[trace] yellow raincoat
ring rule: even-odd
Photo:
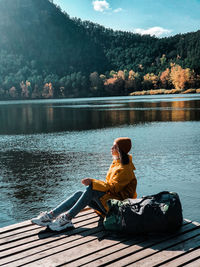
[[[121,164],[120,160],[113,160],[106,177],[106,182],[94,179],[92,179],[92,188],[93,190],[97,190],[106,193],[100,199],[101,202],[106,210],[107,211],[108,211],[107,200],[110,199],[116,199],[123,200],[127,198],[136,198],[137,196],[136,190],[137,182],[134,172],[135,168],[134,164],[132,162],[132,157],[133,156],[129,155],[129,164],[123,165]]]

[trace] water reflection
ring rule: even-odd
[[[92,101],[80,100],[80,102],[71,102],[68,100],[63,106],[63,103],[46,103],[45,101],[37,103],[32,103],[9,105],[0,105],[0,115],[1,121],[0,134],[25,134],[55,132],[77,130],[82,130],[95,129],[115,126],[158,121],[183,121],[200,120],[200,100],[197,98],[189,101],[181,98],[179,100],[171,98],[171,101],[165,98],[161,101],[157,100],[153,102],[144,100],[138,101],[134,99],[127,101],[125,98],[124,102],[119,97],[118,103],[116,99],[106,101],[106,105],[101,99]]]
[[[64,160],[68,164],[70,164],[70,158],[67,157],[67,155],[46,153],[41,151],[33,153],[28,152],[24,151],[5,151],[0,153],[0,163],[1,169],[6,170],[2,176],[1,182],[5,185],[9,185],[11,190],[10,191],[10,196],[15,198],[24,200],[27,202],[33,201],[33,197],[37,201],[42,201],[45,196],[43,188],[47,189],[51,188],[53,194],[53,185],[57,186],[56,185],[58,179],[63,173],[62,169],[58,166],[64,166]],[[4,187],[7,188],[7,186]]]

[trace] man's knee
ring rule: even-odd
[[[85,191],[92,192],[93,192],[92,185],[91,183],[90,185],[86,187]]]
[[[77,190],[74,194],[74,197],[79,198],[83,193],[83,191],[79,190],[78,192]]]

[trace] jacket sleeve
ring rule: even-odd
[[[109,182],[100,181],[95,179],[92,179],[92,186],[93,190],[97,190],[99,191],[106,192],[108,191],[112,193],[112,194],[116,194],[124,188],[132,179],[131,175],[125,169],[121,168],[121,169],[116,170],[109,181]]]
[[[103,192],[105,192],[109,191],[110,187],[108,183],[100,180],[94,179],[92,179],[92,189],[95,190]]]

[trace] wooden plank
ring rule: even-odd
[[[200,265],[200,258],[198,257],[199,258],[192,260],[194,261],[189,262],[184,265],[180,265],[180,266],[193,267],[199,267]]]
[[[1,239],[1,234],[12,231],[18,229],[31,226],[32,225],[33,225],[30,220],[28,220],[18,223],[7,226],[0,228],[0,237]],[[94,212],[91,208],[87,208],[87,207],[81,211],[76,217],[80,217],[85,215],[88,214],[94,213]]]
[[[96,224],[92,224],[87,230],[81,233],[75,233],[79,231],[74,231],[74,232],[67,235],[67,232],[61,234],[57,234],[57,235],[47,239],[45,243],[37,242],[36,246],[31,247],[26,245],[25,243],[25,245],[21,247],[21,251],[18,251],[18,253],[13,253],[8,255],[1,259],[0,260],[0,265],[4,264],[4,265],[9,263],[11,267],[12,266],[16,266],[16,265],[18,261],[24,259],[25,263],[28,256],[29,257],[35,257],[38,253],[42,254],[41,253],[46,251],[50,249],[54,250],[55,249],[62,249],[63,244],[64,245],[70,247],[70,248],[76,246],[80,243],[85,243],[84,238],[90,236],[91,240],[95,239],[99,232],[103,230],[103,227],[97,227],[97,222]]]
[[[102,243],[99,239],[105,234],[101,232],[95,237],[88,236],[84,238],[84,243],[83,240],[77,242],[73,242],[73,247],[69,244],[65,244],[61,247],[48,250],[38,254],[33,257],[29,257],[20,261],[18,261],[16,265],[16,261],[12,266],[17,266],[26,264],[28,266],[56,266],[64,263],[67,262],[75,261],[74,266],[76,266],[76,261],[77,257],[81,257],[83,255],[88,254],[99,248],[112,246],[119,243],[124,239],[122,238],[118,238],[118,240],[105,239]]]
[[[31,225],[31,221],[29,220],[24,221],[19,223],[14,224],[1,228],[0,229],[0,234],[11,231],[15,229],[23,228],[24,227],[29,226]]]
[[[46,229],[43,227],[36,227],[34,230],[34,228],[24,233],[23,230],[19,233],[15,235],[13,235],[0,239],[0,245],[2,246],[3,244],[10,243],[14,242],[14,241],[22,239],[29,236],[32,236],[39,233],[42,229]],[[74,218],[74,220],[73,221],[76,226],[76,223],[84,221],[91,218],[100,218],[96,215],[93,214],[95,213],[92,213],[84,216]]]
[[[38,228],[44,228],[41,226],[35,225],[30,222],[30,224],[26,225],[23,227],[15,228],[11,230],[7,231],[5,231],[1,234],[0,235],[0,242],[1,240],[1,239],[7,237],[15,235],[19,233],[30,231],[31,231]],[[83,217],[87,215],[96,216],[93,211],[90,210],[92,209],[87,209],[86,211],[82,212],[78,215],[75,217],[81,219]]]
[[[197,240],[199,240],[200,236],[200,228],[194,225],[194,229],[191,231],[185,233],[178,236],[174,236],[173,238],[170,238],[161,242],[158,239],[158,243],[152,244],[144,243],[140,249],[136,248],[136,250],[133,250],[130,254],[125,257],[123,257],[115,263],[115,266],[121,266],[122,263],[125,266],[131,265],[132,266],[151,266],[151,261],[150,262],[151,255],[153,258],[155,253],[159,254],[158,253],[158,251],[166,250],[169,256],[170,250],[168,250],[169,247],[174,246],[179,243],[183,243],[183,242],[196,237],[197,236],[198,236]],[[161,257],[158,256],[160,255],[156,255],[155,258],[157,258],[159,262],[156,262],[152,261],[152,264],[155,264],[161,262]]]
[[[38,247],[46,243],[48,243],[48,247],[50,242],[55,242],[56,240],[65,238],[65,243],[67,238],[65,237],[73,236],[70,238],[70,242],[72,241],[71,239],[78,239],[78,237],[74,235],[81,232],[81,237],[94,234],[95,231],[99,231],[103,229],[98,228],[97,230],[94,228],[98,226],[99,217],[94,212],[87,214],[83,216],[74,219],[76,227],[76,229],[72,230],[69,234],[66,231],[65,235],[63,233],[51,232],[46,232],[47,236],[45,239],[41,239],[39,240],[37,235],[34,236],[34,241],[32,236],[27,238],[32,243],[26,244],[27,240],[26,236],[24,239],[15,242],[15,247],[12,249],[10,249],[10,243],[8,243],[6,248],[4,247],[5,250],[1,254],[1,258],[4,258],[1,260],[1,264],[4,264],[9,261],[13,261],[13,257],[15,260],[15,258],[14,254],[19,253],[21,254],[16,257],[22,258],[20,257],[24,256],[24,255],[20,253],[24,251],[26,256],[27,256],[27,251],[25,250],[30,249],[28,253],[34,254],[35,251],[32,249],[35,247],[37,248],[37,252],[41,252],[42,248],[43,247]],[[20,246],[19,246],[18,242],[21,241]],[[85,226],[88,228],[83,228]],[[66,235],[67,233],[69,235],[67,236]],[[52,236],[52,238],[48,237]],[[56,243],[56,245],[60,245],[58,244]]]
[[[68,244],[64,245],[61,247],[47,250],[32,257],[30,257],[26,258],[26,262],[23,261],[25,260],[19,261],[19,265],[27,264],[31,266],[47,266],[51,263],[55,266],[61,264],[67,264],[67,265],[72,262],[74,262],[75,267],[77,258],[83,257],[87,257],[92,254],[96,255],[97,251],[102,250],[100,249],[104,248],[106,252],[106,248],[110,246],[112,246],[113,247],[113,251],[115,251],[114,246],[112,245],[117,244],[119,244],[119,242],[122,242],[122,238],[108,239],[104,239],[103,241],[99,241],[98,238],[92,239],[90,237],[86,237],[85,241],[86,242],[77,244],[77,246],[72,248],[69,247]],[[190,224],[185,226],[186,229],[187,227],[187,231],[192,229],[197,226],[195,226]],[[148,246],[150,241],[146,241],[146,246]],[[95,261],[92,266],[97,266]],[[133,248],[134,246],[130,247]],[[30,264],[27,263],[30,262]],[[191,225],[190,227],[188,226]],[[128,237],[131,238],[133,237]]]
[[[83,255],[82,257],[76,257],[78,258],[74,261],[69,261],[63,265],[70,267],[79,266],[85,266],[83,265],[92,266],[97,266],[95,262],[96,258],[97,259],[99,260],[99,264],[101,264],[104,262],[104,258],[106,257],[110,260],[111,257],[113,252],[118,253],[120,253],[122,250],[139,243],[145,240],[145,238],[143,237],[128,237],[131,239],[124,241],[122,241],[116,244],[115,243],[112,245],[108,247],[103,246],[103,245],[95,251],[90,252],[90,254]]]
[[[96,267],[98,265],[105,264],[105,265],[110,261],[114,259],[116,259],[116,260],[121,257],[123,257],[126,253],[130,253],[130,250],[131,252],[133,248],[127,246],[127,247],[119,249],[119,251],[114,251],[116,250],[110,251],[109,250],[107,254],[107,249],[106,251],[102,257],[100,257],[96,256],[96,252],[93,258],[94,259],[88,262],[87,263],[87,258],[85,258],[81,260],[81,264],[87,264],[87,266],[93,266],[95,263]],[[186,225],[183,228],[182,226],[182,230],[186,231],[192,227],[193,227],[193,225],[187,226],[187,228]],[[159,237],[159,242],[162,238],[166,239],[166,235],[165,237]],[[149,243],[150,241],[150,240],[146,238],[146,241],[147,239]],[[139,243],[138,241],[137,246]]]
[[[200,247],[194,249],[192,249],[182,254],[177,257],[171,258],[170,261],[166,262],[166,261],[161,263],[161,264],[157,265],[160,266],[164,266],[162,265],[166,266],[175,267],[185,264],[188,264],[186,263],[195,260],[193,259],[200,258]]]
[[[18,250],[20,251],[22,250],[21,245],[22,247],[25,243],[28,247],[29,242],[30,243],[30,247],[36,245],[37,245],[40,240],[40,242],[41,244],[46,242],[46,239],[50,238],[51,236],[55,238],[57,234],[58,233],[54,232],[45,231],[45,227],[44,230],[40,231],[37,231],[33,234],[28,234],[20,239],[18,238],[15,239],[15,242],[10,242],[2,244],[0,248],[1,256],[1,258],[4,254],[2,253],[6,251],[7,254],[11,253],[15,251],[15,254]],[[75,223],[76,229],[71,231],[72,234],[78,232],[84,232],[85,230],[86,229],[82,227],[87,227],[91,225],[91,228],[93,223],[97,223],[99,221],[99,217],[98,216],[86,215],[85,220],[78,221]]]
[[[147,239],[147,237],[139,237],[129,236],[130,241],[129,239],[126,243],[126,245],[123,244],[125,243],[121,243],[117,245],[114,247],[106,248],[106,250],[97,249],[95,252],[90,255],[85,255],[85,256],[80,258],[79,260],[77,257],[76,264],[77,265],[85,265],[85,263],[88,267],[91,263],[91,266],[93,266],[95,260],[96,262],[99,258],[99,262],[98,264],[106,263],[107,259],[108,261],[111,259],[112,255],[112,253],[116,253],[117,257],[119,257],[120,252],[123,256],[124,254],[123,249],[127,248],[132,245],[136,243],[135,242],[138,244],[143,241]],[[192,222],[189,220],[184,220],[183,225],[184,226]],[[73,266],[74,262],[70,263],[68,261],[67,266]],[[189,229],[190,228],[185,228],[185,230]]]
[[[193,259],[193,264],[199,263],[198,255],[200,247],[198,247],[200,242],[200,224],[185,220],[184,224],[179,233],[168,236],[152,237],[115,236],[109,236],[98,223],[99,217],[90,209],[88,209],[74,219],[75,229],[58,233],[57,232],[45,231],[40,226],[32,225],[27,221],[8,227],[4,227],[0,234],[1,250],[0,259],[0,265],[13,267],[25,265],[32,266],[56,266],[60,265],[73,266],[99,266],[116,265],[115,267],[124,265],[139,266],[152,266],[155,264],[167,266],[171,263],[175,266],[181,265],[186,263],[190,265]],[[196,243],[196,249],[190,249]],[[187,251],[183,251],[183,243]]]
[[[150,266],[158,266],[165,265],[164,261],[169,260],[174,256],[183,255],[184,253],[183,249],[188,250],[194,246],[196,246],[197,242],[199,245],[200,241],[200,232],[199,235],[188,240],[181,240],[183,241],[176,245],[172,245],[174,246],[169,248],[165,246],[164,250],[163,250],[148,257],[135,262],[134,260],[134,263],[130,261],[127,265],[125,261],[125,265],[127,266],[138,266],[136,267],[145,266],[143,267]]]
[[[165,236],[154,236],[150,237],[142,243],[131,246],[117,252],[113,251],[112,255],[111,253],[107,255],[106,255],[102,258],[97,258],[90,264],[86,265],[89,266],[94,266],[94,265],[98,266],[100,265],[105,266],[109,265],[122,266],[127,260],[127,264],[131,261],[133,261],[133,259],[138,260],[142,258],[147,255],[154,253],[157,246],[162,243],[166,244],[169,240],[173,240],[172,242],[177,239],[189,234],[190,236],[192,231],[196,231],[197,226],[191,223],[191,224],[186,225],[181,228],[179,233]],[[198,227],[198,232],[200,232],[200,230]],[[150,248],[154,246],[156,248]]]
[[[41,228],[43,227],[40,226],[31,224],[24,227],[22,227],[12,230],[14,231],[4,232],[4,233],[0,235],[0,240],[1,242],[3,238],[4,239],[8,237],[14,236],[14,235],[22,233],[26,233],[26,232]]]
[[[25,250],[40,246],[47,243],[54,241],[54,242],[60,239],[71,236],[77,234],[81,233],[79,234],[86,235],[83,233],[89,229],[92,229],[93,227],[98,225],[98,220],[93,218],[87,221],[87,224],[82,225],[82,221],[79,225],[77,223],[78,227],[72,230],[63,232],[54,232],[48,229],[44,230],[33,238],[28,240],[26,239],[22,240],[25,242],[20,242],[20,244],[16,243],[15,246],[10,248],[9,243],[7,248],[1,251],[0,259],[7,256],[14,254],[23,252],[23,250]]]

